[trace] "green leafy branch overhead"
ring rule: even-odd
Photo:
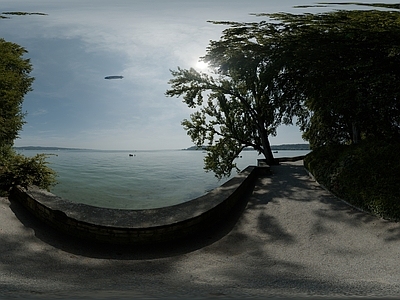
[[[171,73],[173,78],[169,81],[171,88],[166,92],[167,96],[178,97],[182,96],[185,103],[196,111],[182,123],[194,143],[199,146],[208,141],[208,151],[204,169],[214,171],[218,177],[230,174],[229,170],[235,167],[234,158],[246,147],[252,147],[265,157],[268,164],[275,163],[270,146],[268,137],[276,135],[277,126],[292,124],[295,117],[304,137],[313,148],[329,144],[344,144],[357,143],[363,138],[388,140],[400,138],[400,67],[400,12],[396,10],[375,10],[342,10],[316,14],[257,14],[269,20],[251,23],[229,22],[211,22],[217,25],[226,26],[219,41],[211,41],[202,60],[209,64],[209,73],[204,73],[191,69],[187,70],[179,68]],[[393,8],[386,5],[371,5],[376,7]]]

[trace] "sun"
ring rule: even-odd
[[[209,67],[208,63],[207,63],[203,61],[198,61],[196,64],[196,69],[201,70],[201,71],[205,70]]]

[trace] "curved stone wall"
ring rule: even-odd
[[[33,186],[27,188],[17,187],[13,189],[10,195],[10,199],[19,201],[38,218],[56,229],[68,234],[82,238],[109,243],[123,244],[148,243],[172,240],[189,236],[207,228],[225,216],[239,200],[243,199],[248,191],[253,188],[255,180],[259,174],[269,172],[269,167],[259,167],[249,166],[235,177],[205,195],[181,204],[156,209],[130,210],[102,208],[73,202],[62,198]]]

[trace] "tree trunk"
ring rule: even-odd
[[[361,135],[357,125],[355,122],[352,122],[352,140],[353,144],[358,144],[361,139]]]
[[[268,137],[265,133],[262,138],[263,153],[265,157],[267,165],[274,165],[278,164],[273,155],[271,147],[269,141]]]

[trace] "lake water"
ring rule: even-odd
[[[229,179],[218,180],[212,172],[208,173],[203,170],[203,160],[205,155],[203,151],[172,150],[160,151],[137,151],[133,152],[123,151],[66,150],[48,151],[22,150],[18,152],[30,157],[38,153],[54,154],[48,157],[49,164],[58,174],[57,179],[59,183],[50,191],[58,196],[75,202],[88,204],[101,207],[127,209],[142,209],[163,207],[181,203],[200,196],[226,182]],[[257,165],[257,159],[264,158],[255,151],[243,151],[240,158],[235,161],[239,168],[243,169],[250,165]],[[310,151],[279,151],[274,157],[295,156],[306,154]],[[236,175],[236,171],[232,171],[232,176]],[[128,156],[131,152],[135,156]]]

